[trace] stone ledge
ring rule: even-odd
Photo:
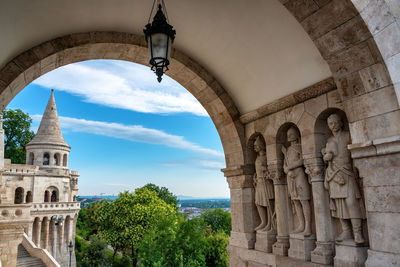
[[[276,100],[272,102],[240,116],[240,123],[246,124],[266,116],[296,105],[312,98],[314,98],[334,90],[336,89],[336,85],[332,77],[326,79],[294,93]]]
[[[351,155],[353,159],[363,158],[368,157],[383,155],[392,154],[400,152],[400,136],[394,136],[372,140],[363,143],[353,144],[348,145],[348,149],[351,151]]]

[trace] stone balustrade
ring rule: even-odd
[[[51,213],[53,213],[56,211],[64,211],[80,209],[80,202],[48,202],[46,203],[32,203],[32,206],[31,211],[34,212],[40,212],[47,211]]]

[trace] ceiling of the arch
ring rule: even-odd
[[[170,21],[177,31],[175,47],[200,63],[218,79],[232,97],[242,114],[248,112],[274,100],[304,88],[330,76],[331,72],[311,40],[299,24],[278,0],[253,0],[249,1],[239,0],[165,0]],[[1,0],[0,5],[0,68],[20,53],[45,41],[71,33],[94,31],[118,31],[142,34],[142,29],[147,22],[153,0],[33,0]]]

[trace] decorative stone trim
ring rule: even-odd
[[[336,85],[332,77],[329,78],[308,87],[289,95],[276,100],[257,109],[253,111],[249,112],[245,114],[240,117],[240,121],[244,124],[246,124],[266,116],[277,112],[303,102],[312,98],[314,98],[334,90],[336,89]]]
[[[398,153],[400,152],[400,136],[392,136],[394,137],[383,138],[365,142],[357,144],[351,144],[347,147],[351,151],[351,155],[353,159],[363,158],[368,157]]]

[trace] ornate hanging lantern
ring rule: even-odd
[[[170,62],[170,58],[171,46],[174,40],[176,32],[170,24],[168,24],[168,18],[164,2],[163,0],[154,0],[152,9],[149,18],[148,23],[145,27],[144,32],[147,43],[148,44],[151,69],[156,73],[158,82],[161,82],[163,73],[168,70],[168,66]],[[157,12],[154,17],[152,23],[150,23],[150,20],[156,1],[158,2],[158,8]]]

